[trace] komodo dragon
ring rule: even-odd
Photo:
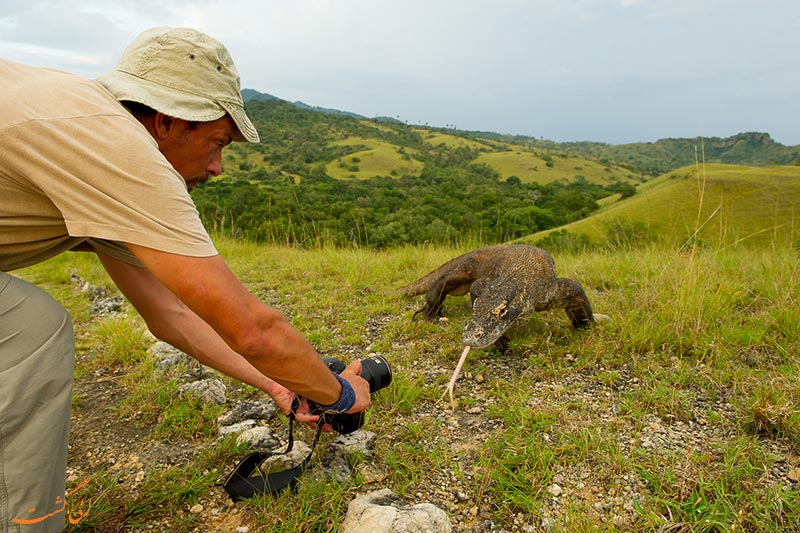
[[[409,296],[425,294],[425,304],[413,315],[422,314],[428,321],[440,316],[443,302],[447,295],[460,296],[469,292],[472,300],[472,317],[463,330],[462,339],[465,349],[448,387],[452,404],[452,388],[469,349],[482,349],[496,343],[502,351],[508,341],[505,334],[522,322],[533,313],[563,307],[574,328],[586,327],[598,320],[611,320],[604,315],[594,315],[589,301],[580,283],[571,279],[557,277],[553,259],[547,251],[529,245],[511,244],[480,248],[456,257],[414,282],[398,289],[399,293]]]

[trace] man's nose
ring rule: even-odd
[[[215,177],[220,175],[222,172],[222,167],[221,154],[213,157],[209,163],[207,168],[207,172]]]

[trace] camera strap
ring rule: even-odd
[[[299,465],[286,470],[265,474],[261,471],[259,467],[263,461],[270,457],[286,454],[292,450],[294,442],[293,434],[294,413],[298,403],[296,399],[289,414],[289,430],[287,448],[282,452],[256,452],[252,453],[239,462],[222,486],[234,502],[240,501],[261,494],[270,494],[277,493],[288,487],[293,487],[308,466],[314,450],[321,434],[323,425],[322,417],[318,422],[315,436],[309,454]]]

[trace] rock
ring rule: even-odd
[[[182,351],[163,341],[156,341],[147,351],[148,355],[154,360],[157,369],[162,373],[176,375],[183,373],[191,379],[199,379],[208,375],[207,370],[203,365]]]
[[[288,453],[284,454],[283,453],[267,458],[262,464],[262,470],[268,472],[276,472],[289,469],[299,465],[308,456],[311,451],[310,446],[304,442],[300,441],[294,441],[292,450]]]
[[[241,421],[249,419],[262,420],[268,420],[272,418],[278,410],[277,406],[271,398],[264,398],[257,401],[244,401],[236,403],[233,407],[218,417],[217,422],[220,426],[228,426]]]
[[[342,485],[347,482],[352,478],[352,473],[349,465],[344,455],[332,451],[324,455],[322,462],[323,467],[322,471],[312,471],[312,477],[320,476],[324,479],[333,479]]]
[[[157,368],[162,371],[166,371],[172,368],[188,362],[189,356],[180,350],[163,341],[156,341],[146,352],[155,359]]]
[[[788,471],[787,476],[788,479],[793,482],[796,483],[800,480],[800,467],[796,467],[798,468],[793,468]]]
[[[356,452],[368,455],[371,453],[371,447],[376,436],[374,432],[363,430],[358,430],[349,434],[339,435],[331,442],[330,447],[340,450],[344,453],[351,453]]]
[[[248,443],[254,448],[270,450],[280,445],[279,440],[273,435],[272,431],[269,427],[261,426],[249,428],[241,432],[237,439],[237,444]]]
[[[257,423],[253,420],[245,420],[240,422],[226,426],[222,426],[218,428],[218,434],[222,436],[233,433],[241,433],[252,428],[256,427]]]
[[[444,511],[429,503],[418,504],[411,506],[406,503],[389,489],[383,489],[355,498],[348,506],[348,511],[339,531],[344,533],[451,533],[452,526]]]
[[[110,297],[107,290],[103,287],[97,287],[84,280],[76,273],[72,273],[70,277],[71,281],[79,286],[79,290],[88,293],[93,303],[90,312],[93,315],[100,315],[117,314],[121,312],[124,300],[121,295]]]
[[[196,504],[190,508],[189,512],[193,514],[199,514],[203,512],[204,508],[204,506],[198,503],[199,504]]]
[[[213,379],[205,379],[182,385],[179,389],[179,393],[190,392],[197,395],[203,402],[220,405],[225,403],[227,399],[227,388],[221,380]]]
[[[366,462],[360,464],[356,467],[358,475],[362,478],[364,484],[376,483],[384,481],[388,476],[373,464]]]

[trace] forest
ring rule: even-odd
[[[194,200],[207,226],[225,234],[263,242],[310,246],[329,244],[340,246],[365,246],[378,249],[420,243],[451,244],[467,240],[485,243],[503,242],[583,218],[597,210],[599,199],[618,193],[626,197],[636,192],[629,179],[612,179],[606,183],[592,183],[580,175],[548,183],[524,182],[516,175],[504,178],[490,165],[474,162],[481,152],[497,149],[490,142],[483,148],[426,144],[420,131],[398,123],[376,123],[350,117],[303,110],[279,101],[251,102],[247,108],[262,135],[261,143],[254,145],[235,145],[228,149],[224,175],[193,191]],[[363,148],[357,140],[352,144],[331,144],[335,140],[375,138],[396,148],[399,159],[413,159],[422,163],[420,174],[399,174],[388,167],[384,175],[365,180],[332,178],[325,166]],[[552,156],[544,154],[544,165],[552,166]]]
[[[298,184],[288,179],[258,178],[260,171],[246,173],[251,179],[214,180],[192,194],[206,224],[229,235],[257,241],[301,245],[333,244],[339,246],[353,245],[380,248],[423,243],[450,244],[473,238],[481,242],[503,242],[562,225],[589,215],[598,208],[597,200],[623,189],[633,189],[630,185],[599,186],[580,181],[568,183],[556,182],[548,185],[526,184],[510,179],[501,182],[494,171],[486,166],[468,164],[461,166],[427,165],[421,176],[381,177],[365,181],[343,181],[329,177],[317,167]]]
[[[245,105],[262,138],[259,144],[236,143],[225,150],[224,174],[191,193],[208,228],[226,235],[260,242],[310,247],[322,245],[361,246],[377,249],[425,243],[448,245],[466,242],[489,244],[505,242],[585,218],[599,210],[599,200],[615,195],[620,199],[635,195],[638,187],[659,174],[697,160],[746,163],[750,165],[800,162],[799,148],[778,145],[765,134],[742,134],[726,139],[673,139],[613,147],[595,143],[556,143],[528,138],[407,125],[392,119],[367,119],[349,114],[315,109],[275,99],[250,99]]]

